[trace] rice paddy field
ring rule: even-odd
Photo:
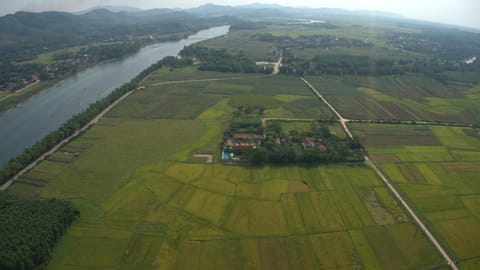
[[[352,126],[355,134],[361,137],[365,144],[371,157],[397,186],[415,208],[433,231],[449,249],[459,262],[460,269],[478,269],[480,265],[480,217],[479,213],[480,205],[480,138],[478,129],[445,126],[377,125],[356,124]]]
[[[331,118],[331,114],[299,80],[278,75],[247,79],[150,86],[133,94],[108,113],[100,122],[74,141],[68,144],[14,184],[8,191],[24,196],[68,198],[81,210],[81,216],[66,233],[54,250],[48,269],[426,269],[443,265],[441,257],[392,196],[372,170],[362,164],[345,164],[313,166],[254,167],[219,163],[220,143],[227,123],[235,107],[249,101],[242,94],[261,101],[268,115],[314,119]],[[434,212],[434,201],[425,199],[419,208],[425,207],[434,218],[443,220],[442,211],[448,211],[453,218],[438,225],[438,233],[451,232],[445,238],[459,258],[477,256],[475,238],[468,239],[470,245],[456,249],[466,237],[449,227],[460,225],[473,234],[478,216],[476,195],[454,199],[452,190],[441,193],[453,196]],[[465,144],[470,143],[470,138],[463,143],[455,142],[456,154],[470,160],[463,163],[467,167],[474,158]],[[214,162],[209,164],[191,157],[196,153],[214,154]],[[465,193],[475,183],[472,172],[460,191]],[[305,122],[284,122],[285,127],[301,128]],[[420,195],[434,192],[412,186],[412,190]],[[341,137],[342,131],[336,123],[328,127]],[[438,144],[454,140],[442,136]],[[461,208],[448,208],[448,201]],[[434,190],[442,191],[444,187],[440,186]],[[451,156],[436,149],[447,157]]]
[[[375,77],[349,76],[308,76],[307,78],[331,103],[345,117],[352,119],[359,119],[410,120],[419,121],[423,120],[465,123],[476,123],[480,120],[479,115],[480,87],[467,84],[444,84],[420,74],[409,74],[405,75]]]
[[[333,115],[325,105],[318,102],[318,100],[300,79],[282,75],[272,76],[236,77],[232,79],[225,78],[217,81],[183,83],[179,84],[156,85],[151,81],[165,72],[161,69],[150,76],[145,83],[151,86],[127,99],[122,105],[114,109],[109,113],[108,117],[146,118],[150,119],[155,118],[195,119],[200,118],[205,120],[211,118],[219,118],[229,119],[232,113],[237,107],[248,105],[266,108],[265,117],[288,117],[318,119],[330,119]],[[215,78],[216,72],[200,72],[193,79]],[[192,72],[190,67],[178,71],[178,73],[188,73]]]

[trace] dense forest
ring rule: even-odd
[[[200,61],[199,70],[226,72],[261,73],[271,73],[272,69],[270,68],[258,66],[241,51],[236,53],[231,53],[224,49],[215,49],[198,46],[190,46],[183,49],[180,54],[182,57],[193,58],[196,60]]]
[[[0,269],[8,270],[13,269],[17,270],[37,269],[45,264],[49,258],[53,247],[63,234],[67,228],[80,214],[78,210],[73,207],[71,203],[66,201],[53,199],[46,200],[18,198],[4,192],[0,192]]]

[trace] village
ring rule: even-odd
[[[247,106],[239,109],[233,116],[230,127],[224,134],[223,139],[221,158],[222,162],[227,163],[231,163],[246,162],[258,165],[270,163],[277,164],[306,163],[319,163],[350,162],[363,161],[363,147],[357,140],[348,138],[341,138],[330,132],[328,128],[329,122],[324,122],[312,121],[310,130],[301,132],[295,130],[291,130],[284,132],[281,120],[263,121],[259,118],[246,117],[239,111],[260,112]],[[268,123],[264,126],[264,122]]]

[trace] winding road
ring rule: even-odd
[[[374,170],[375,172],[407,211],[414,220],[415,222],[425,234],[429,240],[439,252],[451,269],[458,270],[458,268],[455,263],[445,250],[440,243],[434,236],[406,201],[390,181],[371,160],[366,154],[365,157],[365,164]],[[350,120],[341,116],[341,115],[320,93],[313,85],[304,78],[300,78],[326,105],[330,108],[332,112],[336,114],[343,128],[350,138],[354,138],[348,127],[346,123]]]

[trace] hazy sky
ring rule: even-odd
[[[36,11],[54,10],[67,11],[78,11],[90,7],[100,5],[125,5],[143,8],[143,9],[158,8],[182,8],[195,7],[209,2],[217,4],[234,6],[256,2],[281,4],[286,6],[333,7],[352,9],[389,11],[400,14],[406,17],[444,23],[474,27],[480,30],[480,0],[397,0],[393,1],[387,0],[318,0],[314,1],[302,0],[229,0],[225,1],[209,0],[178,0],[174,1],[156,0],[1,0],[0,11],[0,15],[11,13],[21,10]]]

